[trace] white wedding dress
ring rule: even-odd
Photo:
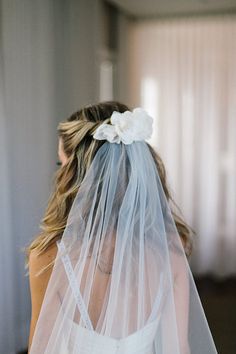
[[[72,292],[76,300],[77,305],[80,311],[81,317],[91,330],[84,327],[73,321],[68,319],[65,327],[60,350],[58,354],[138,354],[154,354],[154,341],[158,327],[159,322],[159,318],[148,322],[143,328],[123,338],[117,339],[106,335],[102,335],[92,329],[91,321],[89,315],[83,302],[83,299],[79,289],[75,282],[73,269],[70,260],[68,256],[64,256],[62,259]],[[67,344],[64,338],[69,338],[69,342]],[[57,243],[59,248],[59,243]]]
[[[72,348],[78,347],[76,353],[83,354],[153,354],[154,340],[156,333],[158,325],[158,320],[157,320],[150,323],[138,331],[132,334],[127,337],[119,339],[115,339],[111,337],[102,335],[94,331],[89,330],[79,325],[74,322],[71,324],[68,323],[68,327],[70,328],[70,343],[66,344],[63,339],[61,349],[59,354],[70,354],[75,353]]]

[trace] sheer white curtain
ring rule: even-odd
[[[101,23],[98,11],[98,2],[93,0],[71,0],[68,5],[64,0],[51,1],[45,0],[0,0],[0,181],[1,185],[0,192],[0,313],[0,354],[14,354],[26,348],[28,341],[30,317],[30,297],[27,277],[25,277],[23,247],[37,234],[39,222],[43,214],[51,188],[53,173],[56,169],[57,153],[57,138],[56,127],[58,123],[82,105],[95,101],[98,96],[98,69],[95,55],[101,40],[99,27]]]
[[[213,17],[178,19],[155,21],[142,21],[134,23],[130,26],[129,38],[130,42],[129,53],[129,101],[135,106],[140,104],[151,112],[156,118],[156,129],[152,142],[158,149],[167,167],[168,177],[174,195],[189,223],[193,225],[197,233],[195,250],[191,260],[194,273],[212,273],[219,276],[236,274],[236,16],[218,16]]]
[[[0,239],[1,243],[0,252],[0,353],[13,354],[26,348],[28,339],[30,314],[30,301],[28,285],[28,279],[25,275],[23,248],[38,231],[38,224],[47,200],[50,187],[50,177],[56,167],[56,118],[53,110],[54,96],[54,89],[52,83],[53,72],[52,67],[52,34],[51,30],[52,8],[44,2],[41,6],[38,1],[34,3],[34,7],[30,2],[7,1],[3,0],[0,3],[1,9],[0,56],[0,127],[0,154],[1,158],[0,177],[1,186],[0,199],[0,214],[1,226]]]
[[[0,282],[1,286],[0,307],[0,316],[1,320],[0,331],[0,343],[5,343],[5,348],[8,348],[9,353],[14,353],[15,343],[12,333],[14,332],[14,327],[13,286],[13,268],[12,264],[13,260],[13,251],[11,235],[12,234],[11,225],[12,216],[9,197],[9,164],[6,131],[6,118],[4,110],[3,97],[3,71],[0,65],[0,122],[1,120],[0,139],[1,165],[0,170],[0,214],[1,236],[0,259]],[[0,60],[2,60],[2,52],[0,47]],[[7,312],[3,309],[8,309]]]

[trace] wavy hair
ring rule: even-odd
[[[26,257],[27,255],[26,268],[28,265],[28,261],[29,255],[32,250],[36,250],[38,254],[44,252],[49,246],[62,237],[63,232],[66,226],[68,215],[77,192],[94,157],[97,151],[104,142],[94,139],[92,135],[100,124],[108,121],[114,110],[122,113],[131,109],[127,106],[117,101],[107,101],[92,105],[88,105],[73,114],[65,121],[59,123],[57,130],[60,138],[62,139],[63,149],[68,159],[65,165],[60,167],[56,172],[54,178],[54,187],[49,199],[45,214],[40,225],[40,232],[26,249]],[[192,250],[192,236],[195,232],[187,224],[181,215],[181,211],[176,204],[173,199],[167,184],[165,167],[159,154],[148,144],[151,153],[154,159],[161,181],[165,195],[170,205],[173,218],[184,247],[186,255],[189,256]],[[51,262],[45,269],[46,269],[55,262]]]

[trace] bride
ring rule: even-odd
[[[120,102],[109,101],[84,107],[58,126],[59,139],[58,152],[61,165],[55,174],[55,184],[41,226],[41,232],[28,247],[28,259],[32,309],[29,342],[29,354],[184,354],[208,354],[217,353],[201,304],[187,260],[191,252],[191,230],[183,220],[168,190],[164,166],[160,157],[145,140],[151,138],[153,118],[142,108],[130,109]]]

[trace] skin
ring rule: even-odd
[[[57,249],[56,244],[52,244],[43,254],[38,255],[36,250],[31,251],[29,258],[29,276],[31,299],[31,316],[30,331],[28,345],[28,350],[30,349],[36,325],[38,319],[42,304],[46,289],[51,275],[52,269],[46,270],[42,275],[36,276],[37,272],[39,272],[42,268],[46,266],[55,259],[57,253]]]
[[[31,319],[29,339],[28,344],[28,348],[30,349],[31,344],[36,325],[39,315],[45,293],[52,271],[52,267],[39,276],[36,276],[37,273],[55,259],[57,252],[57,248],[56,244],[52,244],[43,254],[38,255],[36,250],[31,251],[29,258],[29,278],[31,298]],[[63,167],[67,161],[67,157],[64,151],[61,138],[59,138],[58,145],[58,155],[59,161]]]
[[[59,138],[58,147],[58,154],[59,160],[61,163],[63,167],[66,163],[68,159],[64,151],[63,146],[62,140],[63,139]]]

